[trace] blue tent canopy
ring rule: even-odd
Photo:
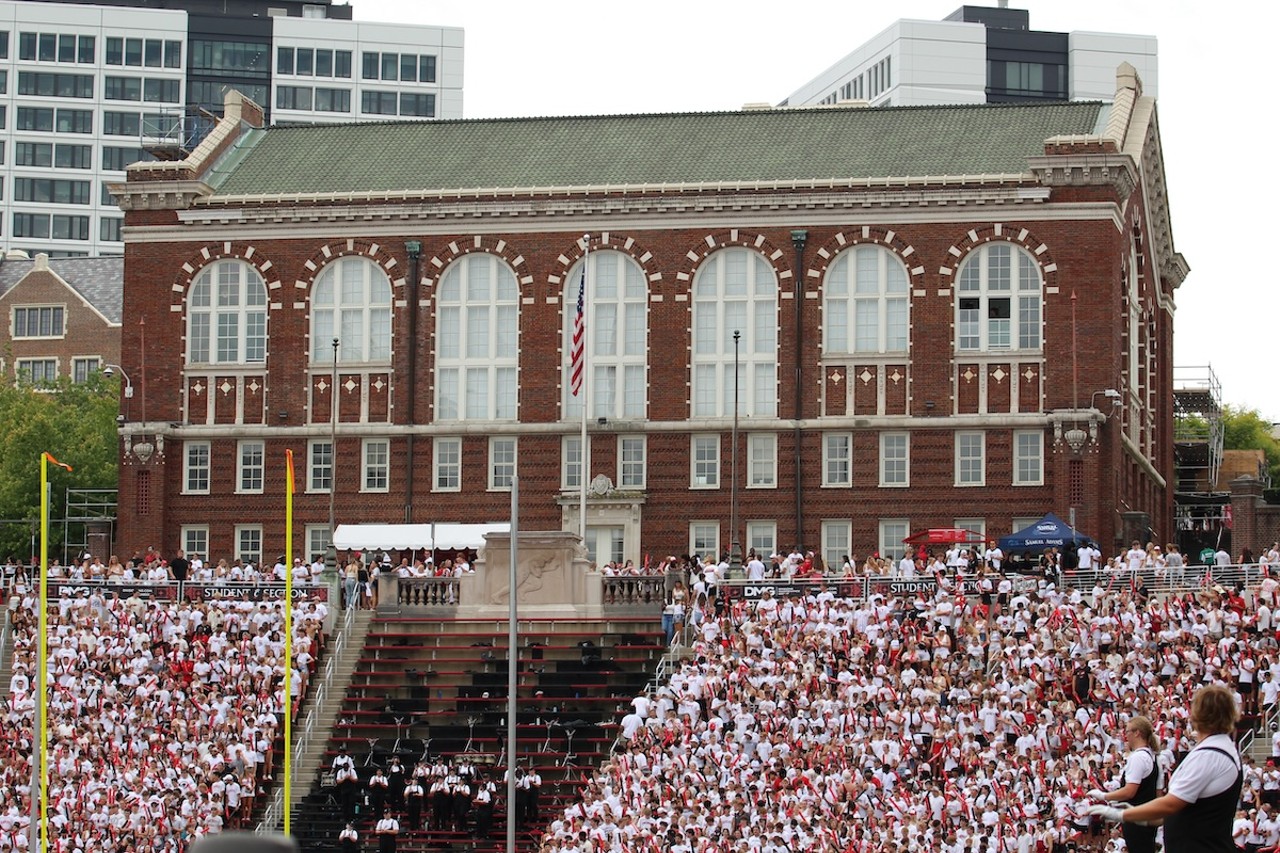
[[[1074,530],[1064,521],[1051,512],[1033,524],[1021,530],[1000,538],[999,547],[1006,554],[1024,551],[1040,551],[1052,547],[1076,547],[1092,538]]]

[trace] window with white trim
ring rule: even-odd
[[[823,520],[821,524],[821,543],[822,555],[829,569],[834,566],[837,570],[843,566],[844,561],[852,552],[852,522],[846,519]]]
[[[746,526],[746,550],[744,555],[753,549],[762,561],[767,561],[772,554],[777,552],[777,521],[749,521]]]
[[[1038,263],[1024,248],[1007,242],[992,242],[979,247],[963,261],[957,279],[956,350],[967,352],[1016,351],[1039,351],[1042,347],[1042,281]]]
[[[490,473],[488,489],[493,490],[510,490],[516,473],[516,439],[512,437],[491,437],[489,441],[489,469]]]
[[[306,492],[328,493],[331,489],[333,481],[333,444],[329,439],[308,441],[308,468]]]
[[[562,490],[573,490],[580,489],[582,484],[582,441],[580,436],[563,436],[562,441]]]
[[[692,439],[691,458],[692,465],[691,478],[691,488],[699,489],[720,488],[720,463],[721,437],[717,435],[693,435]]]
[[[434,439],[433,446],[433,491],[461,491],[461,439],[454,437],[439,437]]]
[[[1011,521],[1011,533],[1015,533],[1030,527],[1040,521],[1040,517],[1014,517]]]
[[[55,384],[58,379],[58,360],[54,358],[40,358],[36,359],[17,359],[15,364],[18,380],[37,386]]]
[[[79,384],[88,382],[90,378],[99,372],[101,365],[101,359],[97,357],[92,356],[90,357],[77,357],[72,359],[72,382]]]
[[[263,491],[264,485],[265,461],[265,450],[263,441],[249,440],[243,440],[238,443],[238,462],[237,493],[259,493]]]
[[[721,551],[720,540],[720,523],[713,521],[696,521],[690,523],[689,554],[694,555],[719,557]]]
[[[312,560],[323,559],[331,541],[330,530],[327,524],[313,524],[305,526],[306,559]]]
[[[262,569],[263,538],[262,527],[258,525],[237,525],[235,529],[237,546],[236,557],[246,564],[252,563]]]
[[[824,433],[823,446],[823,485],[829,487],[847,487],[852,485],[852,448],[853,438],[852,433],[844,432]]]
[[[883,246],[861,245],[841,253],[828,270],[823,288],[824,302],[824,351],[828,354],[859,354],[906,353],[908,349],[909,305],[908,273],[898,257]]]
[[[501,259],[483,252],[460,257],[441,276],[438,287],[436,337],[436,420],[463,420],[476,421],[515,420],[517,416],[519,290],[514,272]]]
[[[880,434],[880,487],[909,487],[909,434],[905,432],[886,432]]]
[[[1038,430],[1017,430],[1012,433],[1013,447],[1013,485],[1044,485],[1044,433]]]
[[[267,335],[267,288],[257,270],[243,261],[231,259],[216,261],[203,268],[192,284],[187,297],[187,358],[189,364],[259,364],[265,362]]]
[[[777,435],[772,433],[766,434],[753,434],[748,436],[748,467],[747,488],[777,488]]]
[[[17,306],[13,308],[13,339],[43,338],[62,338],[65,334],[65,310],[63,306],[46,306]]]
[[[907,547],[903,541],[909,534],[909,519],[901,518],[879,519],[878,526],[878,552],[882,558],[899,559],[906,553]]]
[[[967,530],[985,538],[986,534],[986,522],[984,518],[955,518],[953,526],[957,529]],[[980,553],[982,550],[982,545],[970,546],[971,551],[976,550]]]
[[[392,320],[392,286],[387,274],[376,262],[364,257],[351,256],[340,258],[327,265],[316,278],[311,295],[311,361],[313,365],[332,365],[334,354],[332,339],[339,339],[338,358],[340,364],[388,364],[391,358]]]
[[[184,525],[180,531],[180,537],[182,544],[182,549],[189,560],[199,556],[207,562],[209,541],[209,528],[205,525]]]
[[[954,435],[955,486],[980,486],[985,484],[985,433],[978,431],[957,431]]]
[[[211,447],[208,441],[186,441],[185,445],[184,460],[184,494],[206,494],[210,491],[211,469]]]
[[[584,306],[586,375],[584,380],[593,418],[643,418],[646,414],[648,346],[647,342],[648,290],[643,270],[633,259],[621,252],[602,250],[589,252]],[[583,263],[578,261],[563,281],[563,351],[565,355],[565,380],[562,384],[564,417],[570,420],[581,419],[583,395],[574,396],[568,381],[578,293],[582,281]]]
[[[363,464],[362,469],[362,492],[384,492],[389,490],[389,439],[364,439],[362,449]]]
[[[776,417],[777,405],[778,288],[775,273],[763,256],[753,250],[734,247],[715,252],[700,267],[693,283],[693,417],[728,417],[734,413],[735,386],[734,377],[736,360],[738,412],[747,417]],[[736,330],[741,333],[735,352],[733,335]]]
[[[646,482],[646,440],[644,436],[619,436],[618,443],[618,457],[619,461],[618,480],[618,487],[628,489],[644,489]]]

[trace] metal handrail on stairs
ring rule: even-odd
[[[292,754],[295,758],[306,754],[318,727],[320,712],[331,690],[338,663],[347,644],[347,640],[355,621],[356,608],[350,606],[345,610],[341,627],[328,654],[322,677],[315,686],[308,712],[296,737]],[[281,783],[275,786],[271,802],[264,811],[262,819],[254,831],[260,834],[275,832],[283,820],[285,785]]]

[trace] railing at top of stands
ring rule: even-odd
[[[295,766],[299,757],[306,754],[316,733],[320,713],[332,686],[337,666],[347,643],[353,625],[356,608],[349,607],[344,610],[342,625],[331,646],[326,652],[327,659],[322,677],[315,686],[309,701],[309,709],[297,735],[292,753]],[[255,831],[260,834],[276,831],[282,822],[285,791],[285,786],[282,779],[275,787],[271,802],[264,811],[262,819]],[[293,784],[297,784],[297,779],[292,779]]]

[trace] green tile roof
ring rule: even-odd
[[[1094,133],[1105,120],[1105,105],[1095,102],[1044,104],[745,111],[735,112],[375,123],[271,128],[250,134],[211,180],[218,195],[388,192],[638,184],[777,181],[1025,173],[1027,156],[1043,153],[1043,141],[1050,136]]]

